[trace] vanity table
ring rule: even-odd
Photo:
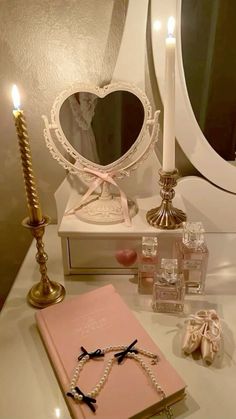
[[[236,331],[235,320],[236,269],[235,254],[236,234],[208,233],[206,237],[210,254],[205,296],[187,296],[186,305],[186,314],[196,311],[202,307],[216,309],[223,321],[224,345],[224,354],[215,360],[213,366],[205,366],[201,359],[182,356],[180,348],[182,328],[186,317],[155,313],[151,310],[146,297],[137,294],[137,286],[132,275],[72,275],[64,278],[60,244],[60,240],[57,234],[57,226],[48,226],[45,236],[45,243],[49,254],[48,269],[51,278],[64,284],[69,298],[107,284],[112,283],[143,326],[187,384],[187,397],[173,408],[175,418],[208,419],[234,418],[235,414],[236,361],[235,348]],[[30,248],[20,270],[0,316],[0,415],[1,419],[69,419],[70,415],[37,329],[34,315],[36,310],[26,304],[26,295],[29,289],[38,279],[39,274],[35,258],[35,243]]]
[[[138,295],[134,274],[109,274],[73,275],[64,277],[61,250],[61,241],[57,233],[57,226],[52,225],[47,228],[45,235],[45,246],[49,255],[48,268],[50,279],[60,282],[66,287],[67,299],[77,295],[111,283],[115,287],[134,314],[187,384],[187,398],[173,407],[174,417],[181,419],[230,419],[235,417],[236,361],[235,350],[236,328],[235,324],[236,264],[235,254],[236,233],[207,233],[206,237],[210,254],[206,287],[206,294],[202,296],[186,296],[185,316],[176,316],[152,312],[148,296]],[[70,419],[70,414],[36,326],[35,317],[35,309],[27,305],[26,296],[29,290],[39,279],[38,267],[35,261],[35,243],[32,243],[6,302],[0,315],[0,419]],[[194,124],[190,136],[189,106],[185,99],[186,92],[183,88],[183,72],[178,66],[177,88],[178,110],[177,121],[177,136],[185,153],[206,179],[196,178],[187,178],[180,180],[176,189],[181,196],[190,218],[204,221],[207,231],[220,231],[236,231],[235,218],[235,168],[226,165],[214,154],[205,140],[199,141],[200,133]],[[112,83],[119,81],[132,82],[144,90],[144,74],[146,31],[147,1],[141,0],[137,9],[137,1],[130,2],[122,44],[113,77]],[[183,356],[181,352],[181,340],[185,321],[189,314],[202,308],[216,309],[222,321],[224,340],[223,352],[211,366],[206,366],[201,359]],[[147,185],[156,190],[151,190],[148,196],[157,197],[155,182],[160,165],[155,154],[151,153],[137,173],[136,182],[139,186],[139,194],[147,193]],[[161,37],[152,33],[155,48],[154,65],[161,93],[163,89],[163,77],[157,70],[164,69],[163,32]],[[169,0],[164,1],[157,0],[151,2],[151,19],[152,23],[162,17],[165,21],[176,2]],[[65,169],[71,167],[70,159],[65,161],[64,156],[56,153],[52,143],[47,143]],[[70,157],[77,156],[77,163],[84,162],[65,141],[64,137],[59,135],[62,144],[66,145],[65,150],[71,153]],[[141,185],[146,162],[149,169],[148,176],[152,181]],[[51,122],[46,121],[46,129],[56,129],[55,134],[59,134],[53,118]],[[94,93],[88,89],[76,90],[72,88],[70,95],[78,93]],[[133,191],[133,183],[127,181],[126,192]],[[58,209],[58,220],[63,215],[65,208]],[[166,237],[179,232],[162,233]],[[138,47],[129,44],[133,39]],[[148,118],[148,129],[153,118]],[[94,227],[91,223],[91,230],[94,238]],[[140,231],[140,237],[144,231],[144,227]]]

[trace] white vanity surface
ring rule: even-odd
[[[210,252],[210,257],[205,296],[187,296],[185,317],[153,313],[148,304],[147,297],[137,295],[137,285],[131,275],[83,275],[64,278],[63,273],[60,242],[56,226],[50,226],[46,229],[45,240],[45,249],[49,256],[48,271],[50,279],[58,281],[65,285],[67,296],[73,296],[109,283],[113,284],[150,335],[156,342],[167,358],[177,370],[187,384],[187,397],[173,408],[175,418],[208,419],[232,419],[236,417],[236,359],[235,350],[236,328],[236,234],[211,233],[207,235],[207,241]],[[70,414],[36,327],[34,315],[36,310],[26,304],[26,295],[31,286],[39,280],[38,266],[35,261],[35,243],[32,243],[1,313],[0,320],[0,419],[70,419]],[[212,366],[206,366],[201,359],[193,359],[192,356],[186,357],[181,354],[181,339],[184,322],[188,314],[196,311],[201,308],[216,308],[223,322],[224,342],[224,353],[218,357]]]

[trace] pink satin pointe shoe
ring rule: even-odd
[[[191,315],[188,321],[185,336],[184,336],[182,348],[185,353],[189,354],[195,351],[199,347],[200,347],[203,360],[209,363],[212,363],[214,359],[216,354],[220,349],[220,345],[222,337],[222,332],[221,327],[220,320],[215,310],[199,310],[195,315]]]
[[[215,310],[209,310],[208,315],[206,319],[205,327],[202,336],[201,344],[201,348],[202,358],[208,363],[212,363],[214,360],[216,355],[220,350],[222,338],[222,331],[221,327],[220,320]]]
[[[199,347],[201,343],[202,335],[205,325],[204,323],[204,319],[206,315],[206,310],[202,310],[193,315],[192,314],[187,322],[186,331],[184,337],[182,346],[182,350],[187,354],[189,354],[193,352]]]

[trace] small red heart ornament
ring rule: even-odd
[[[127,267],[133,265],[135,262],[137,258],[137,253],[135,250],[131,249],[124,249],[116,251],[115,256],[115,257],[119,264],[120,264]]]

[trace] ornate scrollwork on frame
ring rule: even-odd
[[[44,134],[46,144],[53,157],[65,169],[71,173],[79,175],[86,182],[90,182],[89,193],[85,193],[87,201],[82,198],[79,207],[75,209],[79,218],[89,222],[116,223],[126,220],[129,224],[129,218],[135,215],[137,208],[132,201],[128,200],[117,184],[115,179],[127,176],[148,156],[158,138],[159,126],[158,120],[159,110],[152,114],[152,109],[147,97],[140,89],[132,85],[124,83],[118,83],[110,84],[102,88],[85,84],[74,83],[70,88],[60,93],[54,102],[51,112],[51,121],[44,115],[42,116],[45,125]],[[111,195],[109,191],[109,184],[118,188],[120,196]],[[69,112],[68,120],[72,121],[73,129],[65,122],[64,111]],[[99,120],[106,120],[103,129],[96,128]],[[102,191],[100,197],[93,194],[99,185]],[[69,137],[72,131],[72,139]]]

